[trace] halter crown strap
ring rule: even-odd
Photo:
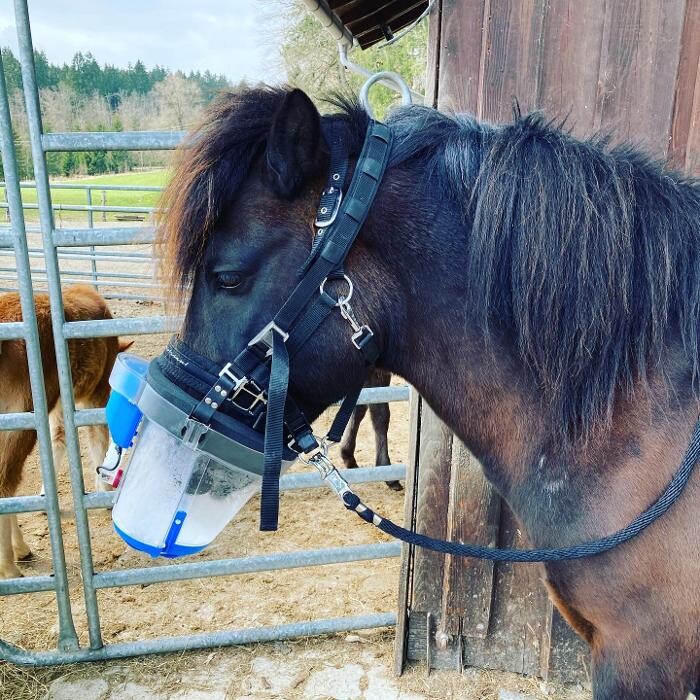
[[[307,268],[304,276],[273,320],[271,327],[279,330],[273,337],[267,420],[265,434],[265,455],[261,509],[261,530],[276,530],[278,526],[278,512],[279,504],[278,485],[281,468],[281,456],[284,437],[284,400],[289,377],[289,360],[286,339],[278,335],[279,331],[293,333],[293,328],[302,327],[305,335],[311,333],[326,316],[320,313],[314,317],[312,304],[304,315],[300,315],[314,295],[321,293],[319,285],[342,265],[365,220],[377,194],[388,163],[392,143],[390,130],[382,123],[372,122],[368,130],[348,193],[327,230],[315,258]],[[333,426],[333,436],[343,430],[357,401],[357,394],[345,399]],[[279,397],[273,396],[273,387],[277,387]]]

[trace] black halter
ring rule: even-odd
[[[242,411],[257,429],[264,425],[264,458],[260,526],[260,530],[276,530],[278,525],[279,479],[286,439],[290,447],[299,454],[309,454],[320,448],[308,421],[288,391],[290,360],[334,309],[338,308],[352,329],[350,340],[370,365],[378,358],[378,350],[371,328],[357,322],[350,303],[353,282],[344,274],[343,263],[363,224],[374,201],[388,163],[392,140],[391,131],[382,123],[371,121],[347,194],[342,194],[349,167],[346,124],[334,121],[324,126],[324,135],[330,151],[330,172],[318,204],[316,223],[317,231],[310,254],[302,269],[302,278],[270,323],[252,339],[234,360],[223,367],[192,412],[191,421],[205,430],[220,409],[240,415]],[[359,391],[345,398],[325,440],[338,442],[358,400]],[[348,289],[344,296],[335,299],[324,290],[328,279],[341,279],[347,283]],[[176,342],[170,346],[171,362],[176,354],[188,351]],[[200,364],[193,360],[190,352],[190,366]]]

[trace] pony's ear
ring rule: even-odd
[[[129,341],[124,341],[126,340],[119,339],[118,347],[119,351],[120,352],[124,352],[130,348],[134,343],[134,341],[133,340]]]
[[[309,97],[302,90],[294,89],[286,95],[273,120],[267,144],[266,159],[272,187],[276,194],[284,198],[292,198],[307,178],[312,174],[320,143],[320,115]]]

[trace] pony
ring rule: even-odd
[[[369,410],[375,437],[375,465],[387,465],[391,464],[388,448],[388,432],[390,420],[390,408],[388,403],[377,403],[379,404],[361,405],[356,407],[342,437],[340,444],[340,453],[344,466],[348,469],[357,468],[358,464],[355,457],[356,441],[360,425]],[[390,385],[391,379],[391,373],[374,367],[369,371],[365,387],[386,387]],[[401,481],[392,480],[385,483],[393,491],[402,491]]]
[[[77,405],[86,408],[105,407],[110,391],[108,379],[117,354],[132,345],[113,337],[68,340],[73,388]],[[50,423],[54,466],[57,470],[65,459],[66,447],[52,328],[49,298],[47,294],[36,294],[34,298],[41,352],[43,373]],[[5,340],[0,347],[0,385],[3,389],[0,401],[0,412],[27,412],[33,410],[26,349],[23,340]],[[36,431],[2,431],[0,435],[0,499],[15,495],[23,474],[24,465],[36,442]],[[24,539],[15,515],[0,516],[0,579],[19,577],[23,574],[14,562],[32,559],[32,552]],[[76,285],[63,290],[65,321],[101,320],[113,318],[101,294],[88,285]],[[86,427],[89,460],[95,467],[102,462],[108,445],[109,433],[105,424]],[[22,321],[22,311],[18,292],[0,294],[0,322]],[[106,484],[95,474],[95,485],[98,490],[106,490]]]
[[[394,110],[386,121],[394,139],[389,165],[370,213],[344,265],[354,285],[353,309],[372,328],[380,353],[375,365],[407,379],[482,463],[485,475],[512,508],[534,547],[561,547],[597,538],[626,526],[663,492],[683,457],[700,409],[700,187],[629,145],[616,146],[597,134],[581,140],[539,114],[515,113],[512,123],[497,126],[416,106]],[[196,351],[223,366],[271,319],[297,283],[312,244],[316,206],[328,174],[329,155],[321,124],[335,119],[345,131],[350,156],[357,159],[370,120],[353,101],[334,99],[333,114],[322,115],[302,90],[261,87],[222,95],[181,149],[164,200],[166,212],[159,226],[164,278],[187,310],[180,337]],[[700,685],[700,469],[672,510],[637,538],[596,558],[547,564],[541,571],[553,602],[591,648],[593,694],[596,700],[682,700]],[[363,359],[349,341],[347,323],[334,312],[293,358],[289,390],[310,421],[332,403],[359,388],[367,377]]]

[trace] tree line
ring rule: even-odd
[[[209,71],[184,73],[157,66],[148,70],[140,59],[126,68],[99,64],[90,53],[77,52],[69,64],[58,65],[50,63],[43,51],[34,52],[37,85],[40,93],[43,127],[45,132],[148,130],[184,130],[196,121],[203,107],[211,101],[219,91],[231,85],[226,77]],[[166,153],[148,152],[91,151],[87,152],[49,153],[46,158],[50,176],[93,175],[110,172],[120,172],[139,167],[163,166],[167,157]],[[11,109],[19,172],[21,179],[31,179],[33,175],[26,111],[22,91],[21,66],[9,47],[1,51]]]
[[[76,53],[70,64],[54,65],[42,51],[35,51],[35,66],[41,104],[44,132],[80,131],[163,130],[184,130],[197,121],[202,110],[220,90],[231,86],[225,76],[209,72],[174,72],[159,66],[149,69],[139,60],[125,68],[99,64],[90,53]],[[305,90],[320,104],[332,93],[357,94],[364,78],[344,69],[339,61],[336,43],[299,0],[263,0],[260,4],[263,22],[269,29],[272,61],[281,74],[286,74],[287,82]],[[427,23],[423,22],[400,41],[387,48],[374,47],[365,51],[353,50],[351,59],[371,71],[391,70],[399,73],[416,93],[424,93],[427,46]],[[136,152],[95,151],[76,153],[48,153],[47,158],[49,173],[53,177],[125,171],[138,167],[159,167],[167,162],[168,154],[160,152]],[[31,180],[32,168],[19,62],[9,48],[2,48],[2,57],[10,101],[20,177]],[[381,85],[372,92],[374,112],[381,118],[397,101],[396,94]]]

